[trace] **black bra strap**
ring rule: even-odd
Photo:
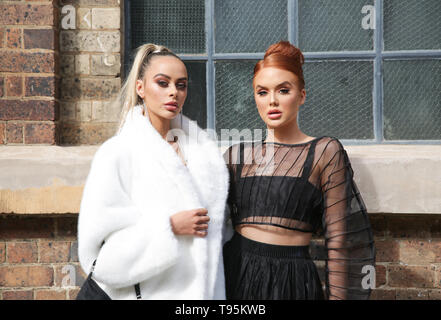
[[[310,145],[306,159],[303,167],[302,178],[304,178],[308,179],[314,161],[315,149],[315,148],[317,141],[315,140],[311,142]]]

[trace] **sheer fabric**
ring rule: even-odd
[[[353,179],[353,172],[347,154],[342,145],[335,137],[319,137],[305,143],[297,144],[289,144],[258,142],[236,144],[229,148],[224,155],[230,172],[230,187],[228,201],[233,226],[254,224],[269,225],[279,228],[317,234],[324,237],[326,253],[325,281],[327,299],[368,299],[371,291],[368,281],[362,279],[373,269],[364,266],[375,266],[375,251],[372,233],[365,205]]]

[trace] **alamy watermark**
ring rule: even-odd
[[[361,12],[362,14],[366,14],[362,19],[361,24],[362,28],[366,30],[372,29],[373,31],[376,27],[376,20],[375,7],[372,5],[366,5],[362,7]]]

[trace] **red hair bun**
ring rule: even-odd
[[[267,67],[273,67],[278,68],[292,72],[296,75],[299,80],[299,85],[300,89],[303,89],[305,85],[302,66],[304,62],[304,57],[301,51],[296,47],[291,44],[287,41],[281,41],[272,45],[265,51],[264,59],[259,61],[255,66],[254,71],[254,77],[262,68]]]

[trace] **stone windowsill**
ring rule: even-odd
[[[62,147],[58,146],[1,146],[0,151],[0,213],[9,214],[57,214],[78,213],[83,187],[89,171],[92,158],[98,147],[89,146]],[[374,145],[372,146],[346,146],[355,174],[355,178],[370,213],[428,213],[437,214],[441,213],[441,145]]]

